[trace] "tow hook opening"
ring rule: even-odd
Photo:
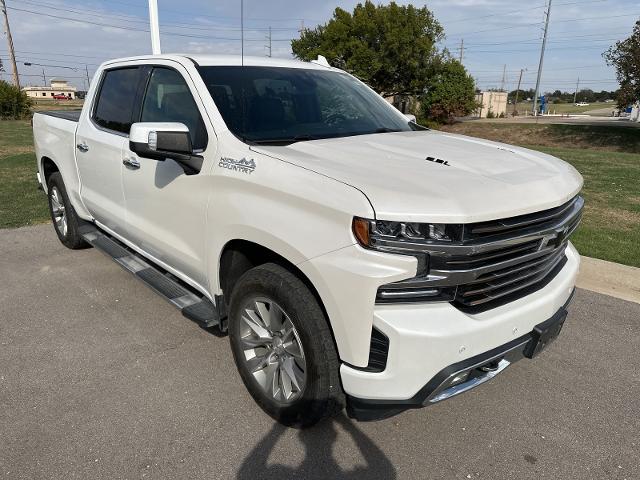
[[[479,367],[477,368],[482,372],[492,372],[498,370],[500,362],[503,358],[501,357],[491,361],[486,364]]]

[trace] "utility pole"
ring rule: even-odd
[[[461,39],[460,50],[459,61],[462,65],[464,54],[464,41],[465,40]]]
[[[518,84],[516,91],[516,95],[514,105],[513,117],[517,115],[517,107],[519,96],[519,92],[521,87],[521,83],[524,70],[525,69],[521,69],[520,72]]]
[[[152,54],[157,55],[161,54],[160,34],[159,25],[159,15],[158,11],[157,0],[148,0],[149,11],[150,33],[151,37],[152,49]]]
[[[269,44],[264,46],[268,49],[268,57],[272,57],[272,30],[270,25],[269,27],[269,32],[267,37],[268,43]]]
[[[6,5],[4,0],[0,0],[0,6],[2,10],[4,17],[5,29],[7,37],[10,60],[12,64],[13,78],[14,85],[19,89],[20,89],[19,75],[16,63],[14,47],[11,33],[9,23]]]
[[[500,90],[503,91],[505,90],[506,76],[506,69],[507,65],[505,64],[503,68],[503,73]]]
[[[244,13],[243,0],[241,0],[240,4],[241,10],[241,65],[244,66]]]
[[[541,78],[543,67],[544,56],[546,45],[550,17],[552,0],[549,0],[546,12],[546,18],[545,23],[543,40],[541,50],[539,65],[537,74],[536,89],[534,99],[533,110],[533,114],[537,116],[537,109],[538,99],[540,92],[540,86]]]
[[[90,80],[89,76],[88,67],[86,63],[85,65],[85,69],[87,85],[87,90],[89,89],[90,85]]]
[[[46,86],[46,80],[45,71],[43,67],[42,71],[43,81],[43,86],[47,87]]]
[[[574,104],[576,103],[577,95],[579,89],[579,85],[580,81],[579,76],[577,81],[576,88],[574,95]]]

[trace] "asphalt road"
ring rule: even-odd
[[[343,417],[305,432],[281,427],[260,411],[245,390],[234,367],[227,339],[217,337],[180,316],[179,312],[98,251],[91,249],[73,252],[61,247],[48,224],[24,229],[0,231],[0,477],[10,479],[222,478],[255,479],[279,478],[416,479],[480,478],[491,479],[640,479],[640,377],[638,372],[640,344],[640,305],[585,291],[578,291],[562,336],[539,359],[517,363],[497,378],[474,391],[426,409],[412,411],[377,423],[357,423]]]

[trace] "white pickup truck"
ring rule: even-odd
[[[158,55],[107,61],[98,69],[81,112],[37,113],[33,119],[39,181],[48,195],[53,225],[62,244],[75,249],[90,244],[102,250],[201,325],[227,331],[236,364],[248,391],[266,412],[286,425],[307,426],[346,407],[349,415],[364,420],[382,418],[449,398],[487,381],[521,358],[532,358],[558,335],[565,319],[579,265],[579,255],[567,239],[579,223],[583,206],[581,176],[569,164],[548,155],[518,147],[424,129],[403,115],[355,77],[321,62],[266,59],[194,55]]]

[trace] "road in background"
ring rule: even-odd
[[[634,479],[640,476],[640,378],[637,367],[640,348],[640,305],[581,290],[577,293],[561,337],[535,361],[523,360],[492,381],[471,392],[426,409],[411,411],[383,422],[357,423],[343,417],[302,432],[276,425],[254,404],[237,375],[226,337],[219,338],[185,319],[180,313],[94,248],[72,252],[59,244],[50,225],[0,231],[0,479],[79,478],[106,479],[122,478],[359,479],[479,478],[492,479]]]

